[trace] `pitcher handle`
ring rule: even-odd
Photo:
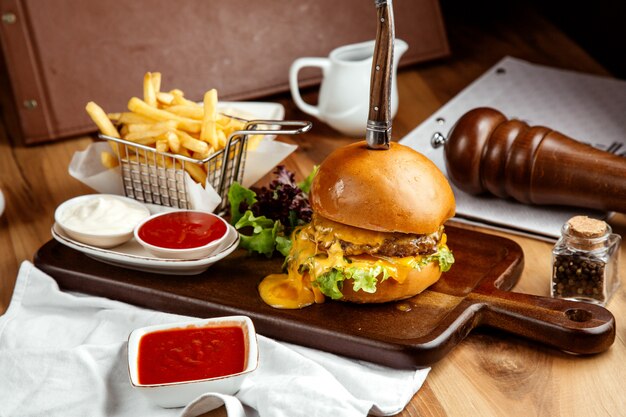
[[[290,68],[289,80],[292,97],[295,103],[299,109],[306,113],[321,119],[321,113],[319,107],[306,103],[302,98],[300,94],[298,82],[298,74],[301,69],[305,67],[321,67],[324,77],[330,65],[330,60],[326,58],[299,58],[293,62]]]

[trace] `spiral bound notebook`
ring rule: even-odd
[[[465,113],[473,108],[487,106],[500,110],[509,118],[521,119],[532,125],[543,125],[601,149],[626,157],[626,81],[546,67],[509,57],[505,57],[400,141],[426,155],[445,173],[443,148],[434,149],[429,142],[435,131],[447,135],[454,123]],[[602,219],[609,217],[607,213],[569,207],[531,206],[490,196],[473,196],[453,187],[457,201],[457,220],[468,222],[549,240],[559,238],[561,225],[574,215],[583,214]]]

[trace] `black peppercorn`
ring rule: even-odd
[[[604,274],[604,262],[596,260],[589,259],[579,254],[569,254],[565,255],[556,255],[554,260],[553,271],[553,292],[560,297],[574,297],[582,294],[589,295],[596,294],[602,292],[604,281],[602,278]],[[589,280],[589,274],[597,276],[595,280]],[[565,269],[566,264],[572,267]]]

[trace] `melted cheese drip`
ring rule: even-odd
[[[362,255],[346,257],[339,243],[335,242],[327,252],[320,252],[314,239],[315,233],[314,227],[310,224],[295,230],[292,236],[293,245],[287,260],[288,266],[286,274],[273,274],[264,278],[258,287],[260,295],[265,303],[275,308],[286,309],[299,309],[315,303],[323,303],[326,297],[312,283],[320,276],[334,268],[341,269],[348,268],[370,268],[380,265],[388,270],[391,278],[400,283],[404,282],[411,271],[417,267],[422,257],[418,256],[412,256],[400,258],[391,258]],[[335,223],[332,229],[316,234],[320,239],[333,238],[333,232],[343,240],[357,243],[357,239],[351,236],[353,228],[341,225],[335,230]],[[446,246],[446,235],[442,234],[440,246]],[[370,232],[374,234],[384,236],[384,233]],[[303,271],[303,267],[308,271]]]
[[[309,237],[309,233],[313,231],[309,226],[302,228],[297,228],[292,235],[293,246],[288,257],[288,267],[287,274],[273,274],[265,277],[259,285],[258,289],[261,297],[265,303],[275,308],[286,309],[297,309],[305,307],[315,303],[323,303],[325,298],[323,294],[317,288],[312,286],[312,282],[315,278],[309,279],[310,274],[306,272],[302,273],[298,271],[300,265],[305,264],[309,258],[314,257],[317,252],[317,246]]]
[[[286,309],[299,309],[310,305],[315,302],[315,296],[312,290],[305,285],[306,281],[300,277],[289,274],[273,274],[264,278],[258,287],[261,297],[265,303],[275,308]]]
[[[358,245],[368,245],[373,246],[382,245],[384,241],[392,233],[387,233],[358,228],[335,222],[330,220],[316,215],[314,222],[317,226],[317,233],[316,237],[318,241],[325,242],[334,240],[335,238]]]

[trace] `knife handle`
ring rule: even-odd
[[[391,96],[393,65],[393,54],[395,33],[392,0],[375,0],[377,11],[377,28],[376,39],[371,71],[369,112],[366,130],[366,140],[369,148],[376,149],[388,149],[391,137]]]
[[[459,188],[471,194],[490,193],[502,198],[511,198],[526,204],[550,204],[583,207],[608,211],[626,212],[626,158],[586,145],[549,128],[541,126],[530,126],[521,120],[509,120],[499,111],[489,108],[478,108],[470,111],[461,117],[446,139],[444,153],[449,178]]]

